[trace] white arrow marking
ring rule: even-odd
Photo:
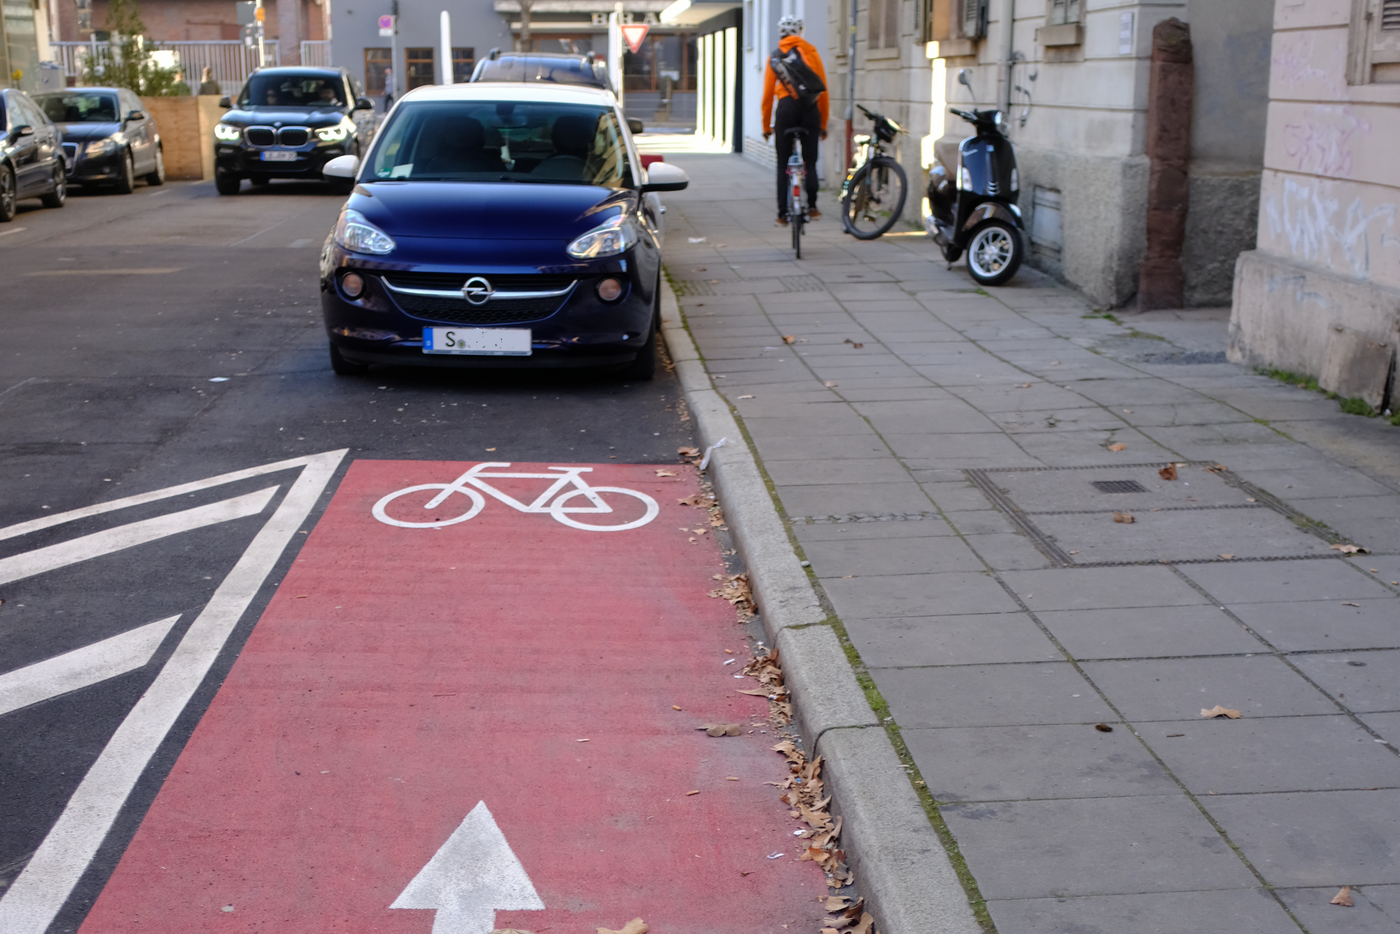
[[[278,488],[274,486],[259,491],[219,502],[127,524],[0,560],[0,585],[183,532],[261,513]]]
[[[170,617],[16,670],[0,676],[0,716],[50,698],[59,696],[141,668],[147,663],[180,615]]]
[[[488,934],[495,929],[495,912],[499,910],[541,910],[545,908],[522,865],[511,849],[484,802],[480,802],[392,904],[390,908],[437,909],[431,934]]]
[[[55,824],[23,870],[0,898],[0,932],[7,934],[44,934],[84,873],[151,758],[207,674],[231,634],[289,542],[320,497],[346,452],[343,448],[121,500],[126,506],[156,500],[254,475],[303,466],[300,476],[192,624],[151,686],[131,710],[78,787]],[[63,522],[119,508],[115,503],[52,517]],[[52,524],[47,518],[0,531],[0,538],[29,531]]]

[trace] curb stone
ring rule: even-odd
[[[749,446],[725,400],[715,390],[684,323],[674,291],[662,277],[661,331],[705,449],[727,437],[726,446],[713,451],[709,471],[726,519],[748,569],[749,579],[770,644],[778,648],[798,724],[814,755],[822,755],[835,813],[843,817],[842,841],[856,879],[882,934],[982,934],[957,875],[887,736],[870,707],[836,635],[792,547]]]

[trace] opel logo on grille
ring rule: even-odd
[[[494,290],[488,280],[480,276],[470,278],[465,284],[462,290],[464,297],[470,304],[479,305],[486,303],[493,296]]]

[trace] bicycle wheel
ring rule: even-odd
[[[907,194],[907,180],[903,169],[895,160],[886,156],[878,156],[854,173],[843,202],[842,220],[847,232],[858,239],[869,240],[877,238],[889,230],[901,216]]]
[[[379,500],[372,509],[372,513],[376,519],[388,525],[405,528],[423,528],[442,527],[466,521],[472,518],[484,508],[485,502],[484,498],[478,491],[468,488],[453,488],[448,484],[424,484],[396,491],[387,495]],[[424,491],[434,491],[441,496],[445,492],[459,492],[467,496],[472,502],[470,509],[465,513],[457,517],[421,522],[408,521],[394,518],[388,515],[387,508],[391,502],[400,497]],[[426,501],[422,508],[427,509]]]
[[[621,531],[640,527],[652,521],[659,513],[659,506],[652,498],[641,492],[622,488],[600,486],[584,489],[575,489],[556,498],[548,507],[550,514],[559,522],[570,527],[590,531]],[[595,494],[610,493],[640,500],[646,511],[641,518],[627,520],[624,514],[622,523],[609,525],[588,524],[575,519],[569,514],[604,515],[618,512],[601,497]],[[572,498],[592,493],[601,506],[595,505],[567,507],[565,503]]]
[[[801,236],[804,219],[803,215],[800,211],[793,214],[790,223],[792,230],[793,245],[797,259],[801,259]]]
[[[796,258],[801,259],[800,245],[801,227],[803,218],[800,199],[800,185],[795,184],[790,173],[788,194],[787,215],[791,229],[793,246],[796,253]]]

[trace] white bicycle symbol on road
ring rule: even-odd
[[[422,484],[402,489],[386,495],[375,504],[372,511],[374,517],[385,524],[406,528],[438,528],[466,521],[477,515],[486,506],[481,490],[518,511],[529,513],[547,513],[564,525],[588,531],[619,531],[637,528],[651,522],[660,512],[655,500],[641,492],[618,487],[590,486],[581,475],[594,469],[586,467],[547,467],[560,473],[516,473],[486,472],[490,468],[509,468],[511,463],[481,463],[472,467],[451,483]],[[464,513],[454,517],[419,522],[397,519],[388,515],[387,509],[392,502],[400,497],[431,490],[440,491],[423,505],[425,512],[437,509],[454,494],[462,494],[470,500],[470,508]],[[616,524],[591,524],[574,519],[573,515],[607,515],[616,512],[600,494],[606,493],[638,499],[645,507],[645,513],[641,518]],[[555,481],[546,491],[528,505],[491,486],[482,478],[519,479],[545,479]],[[589,505],[567,505],[577,497],[584,497]]]

